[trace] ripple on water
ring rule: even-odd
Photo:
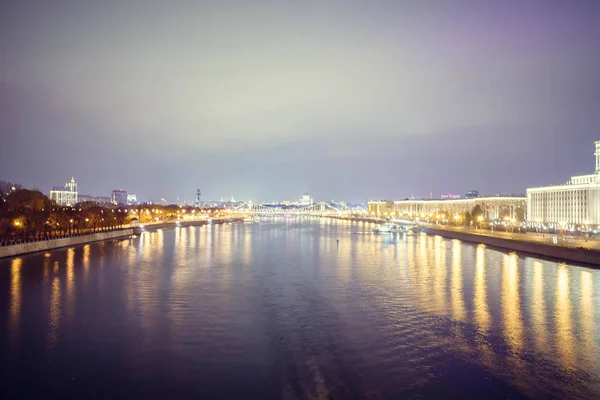
[[[248,398],[458,398],[595,398],[600,392],[598,327],[600,323],[599,271],[530,258],[427,235],[397,236],[351,235],[352,231],[369,230],[368,224],[306,219],[302,220],[159,230],[125,242],[116,241],[0,261],[0,320],[7,321],[7,329],[0,331],[1,394],[37,397],[51,390],[72,390],[76,381],[79,397],[161,397]],[[16,386],[27,377],[35,384]],[[101,385],[93,377],[103,376]]]

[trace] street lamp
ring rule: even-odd
[[[22,225],[24,225],[20,222],[22,221],[16,220],[15,219],[14,224],[17,230],[17,239],[19,235],[19,231]]]
[[[481,228],[481,227],[484,217],[481,215],[479,215],[477,219],[478,219],[479,225],[480,230]]]
[[[457,227],[460,219],[460,216],[459,215],[455,215],[454,218],[456,222],[456,225]]]

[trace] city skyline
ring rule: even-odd
[[[84,194],[106,195],[116,188],[128,188],[144,199],[175,198],[194,200],[195,188],[201,186],[204,199],[234,198],[261,201],[297,198],[305,188],[317,198],[363,202],[367,199],[421,197],[444,193],[525,193],[526,188],[559,183],[593,168],[588,148],[599,136],[598,72],[600,59],[596,44],[600,34],[600,4],[584,1],[571,2],[568,7],[546,2],[543,7],[514,1],[491,5],[474,2],[402,4],[393,3],[328,5],[282,4],[278,2],[200,3],[105,2],[94,4],[25,1],[6,4],[0,16],[0,48],[4,56],[0,72],[0,179],[12,180],[45,192],[75,174]]]

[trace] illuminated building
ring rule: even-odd
[[[84,202],[106,203],[111,203],[111,197],[101,196],[81,195],[79,195],[78,198],[79,202],[83,203]]]
[[[308,192],[305,192],[298,202],[298,205],[303,206],[309,206],[313,204],[314,204],[313,198],[310,196]]]
[[[128,204],[128,195],[126,190],[120,189],[116,189],[112,191],[111,198],[111,202],[116,205],[121,204],[125,205]]]
[[[569,181],[561,185],[532,188],[527,189],[527,216],[528,222],[532,227],[572,229],[583,227],[587,229],[597,229],[600,224],[600,141],[595,141],[595,149],[596,165],[594,174],[571,177]]]
[[[454,199],[426,199],[418,200],[412,199],[392,201],[388,200],[379,200],[369,201],[368,206],[368,211],[371,216],[387,217],[398,216],[414,217],[422,219],[430,219],[439,215],[443,215],[447,218],[451,218],[456,215],[461,215],[467,212],[472,212],[475,206],[479,205],[483,213],[484,218],[491,221],[500,219],[507,216],[521,221],[524,217],[526,205],[526,197],[522,196],[489,196],[485,197]]]
[[[71,181],[67,182],[64,186],[60,187],[55,186],[50,192],[50,199],[54,201],[59,205],[66,206],[70,206],[75,205],[78,201],[78,186],[73,177],[72,177]]]
[[[137,198],[136,194],[127,194],[127,205],[134,205],[138,204],[137,199]]]

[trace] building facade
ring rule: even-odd
[[[595,230],[600,228],[600,141],[595,141],[595,148],[596,166],[595,173],[590,175],[574,176],[567,183],[560,185],[532,188],[527,189],[527,216],[528,222],[532,227],[556,229],[574,229]]]
[[[127,205],[137,205],[138,203],[136,194],[127,194]]]
[[[111,197],[101,196],[81,195],[79,195],[78,198],[79,202],[91,202],[104,204],[105,203],[111,203],[112,201]]]
[[[481,209],[485,218],[491,221],[502,219],[506,217],[513,218],[521,222],[524,219],[526,210],[526,196],[490,196],[488,197],[467,198],[459,199],[429,199],[415,200],[415,199],[392,201],[387,200],[369,201],[368,206],[370,216],[387,217],[395,216],[402,217],[425,219],[442,215],[446,218],[450,219],[457,215],[462,215],[466,212],[471,212],[478,204]]]
[[[50,199],[54,201],[59,205],[64,206],[71,206],[75,205],[78,201],[78,186],[76,182],[72,176],[71,181],[67,182],[64,186],[60,187],[56,186],[50,191]]]
[[[111,202],[116,205],[121,204],[125,205],[128,204],[128,194],[126,190],[120,189],[116,189],[112,191],[111,196]]]
[[[303,206],[309,206],[315,203],[313,199],[308,192],[305,192],[299,200],[298,203],[298,205]]]

